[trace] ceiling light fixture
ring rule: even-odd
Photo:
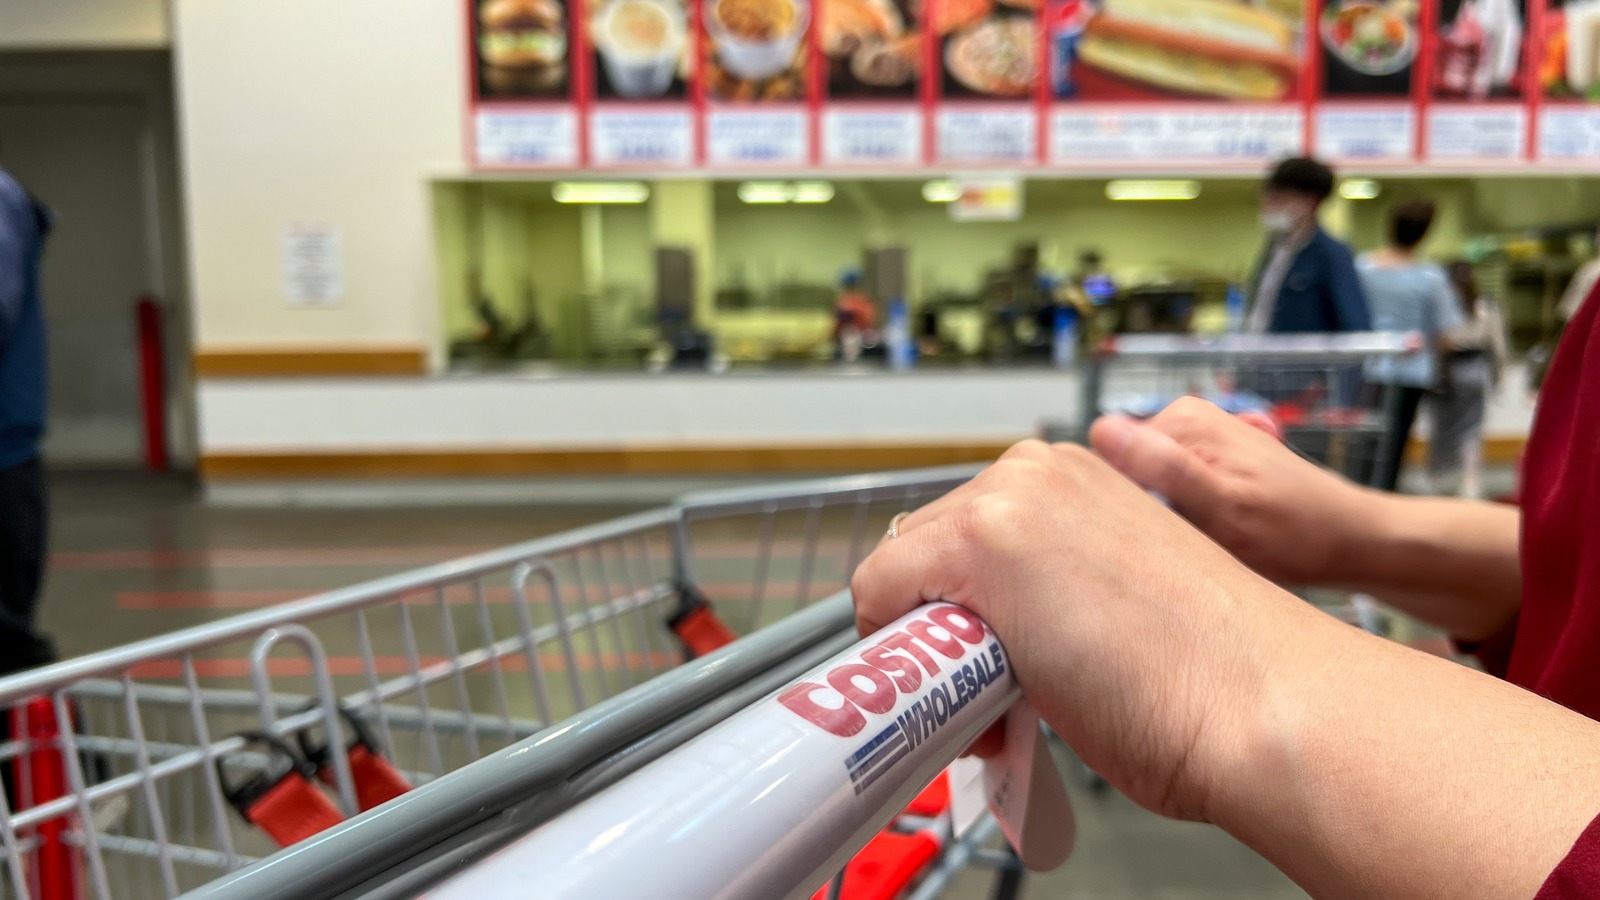
[[[638,204],[647,201],[650,193],[648,185],[641,182],[556,182],[552,188],[552,197],[556,202],[564,204]]]
[[[1377,181],[1370,179],[1345,179],[1339,186],[1339,196],[1347,200],[1369,200],[1377,198],[1381,192],[1381,187]]]
[[[783,182],[752,182],[742,182],[737,189],[737,196],[743,202],[750,204],[780,204],[792,202],[795,197],[795,189],[793,185]]]
[[[922,186],[921,193],[924,200],[930,203],[950,203],[956,201],[961,195],[961,188],[954,180],[942,179],[925,182]]]
[[[1200,182],[1193,180],[1114,180],[1107,183],[1105,193],[1107,198],[1114,201],[1173,201],[1192,200],[1198,197],[1201,191]]]

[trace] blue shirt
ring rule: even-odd
[[[0,470],[34,460],[45,427],[47,390],[45,332],[42,305],[39,293],[39,262],[50,227],[49,214],[4,169],[0,169]]]
[[[1272,287],[1262,284],[1262,276],[1271,259],[1273,244],[1267,247],[1255,272],[1252,289],[1252,309],[1264,303],[1270,304],[1265,331],[1269,333],[1306,333],[1366,331],[1371,329],[1368,304],[1356,273],[1350,249],[1318,227],[1303,247],[1299,248],[1271,296],[1262,295]]]
[[[1376,265],[1370,255],[1365,255],[1357,262],[1357,270],[1371,307],[1375,329],[1379,331],[1422,334],[1423,346],[1419,351],[1402,356],[1378,358],[1369,362],[1365,370],[1370,381],[1422,388],[1433,387],[1437,376],[1436,346],[1440,335],[1459,326],[1464,320],[1456,293],[1441,267],[1436,264],[1421,262],[1398,265]]]

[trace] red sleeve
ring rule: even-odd
[[[1513,617],[1511,621],[1497,633],[1480,641],[1470,642],[1457,639],[1453,642],[1460,653],[1472,655],[1477,658],[1487,673],[1502,679],[1506,678],[1512,650],[1517,635],[1517,618]]]
[[[1600,894],[1600,817],[1589,824],[1568,853],[1546,880],[1534,900],[1591,900]]]

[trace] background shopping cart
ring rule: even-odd
[[[217,896],[329,897],[354,889],[375,896],[408,896],[441,872],[558,812],[679,744],[847,645],[853,635],[849,600],[838,593],[894,512],[922,504],[972,476],[972,468],[829,480],[690,496],[677,505],[281,605],[0,680],[0,701],[11,736],[0,748],[0,768],[10,776],[0,823],[7,858],[0,891],[11,897],[167,897],[198,888]],[[941,834],[935,853],[920,861],[925,893],[972,858],[997,862],[1014,883],[1016,868]],[[728,637],[723,624],[754,637],[685,664]],[[241,873],[282,845],[313,836],[284,864],[282,855]],[[399,793],[381,817],[338,823]],[[926,831],[925,824],[908,818],[905,830]],[[533,738],[541,752],[522,756]]]

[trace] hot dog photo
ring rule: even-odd
[[[1292,99],[1298,88],[1306,23],[1303,0],[1055,0],[1047,7],[1046,18],[1049,39],[1051,92],[1056,98],[1092,101],[1181,100],[1272,102]]]

